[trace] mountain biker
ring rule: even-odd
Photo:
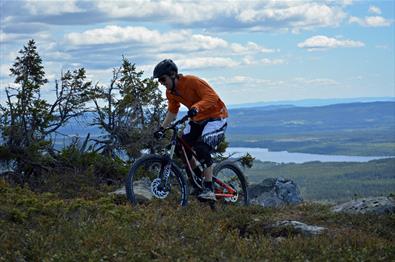
[[[203,191],[197,197],[204,200],[216,200],[214,192],[214,188],[212,180],[213,172],[213,161],[210,153],[219,143],[224,137],[224,133],[226,129],[228,113],[226,106],[213,89],[207,82],[195,76],[178,74],[178,69],[175,63],[170,59],[165,59],[156,65],[153,74],[153,78],[158,78],[159,83],[166,87],[166,95],[168,102],[168,110],[166,116],[157,133],[161,131],[175,120],[181,103],[188,108],[188,114],[190,120],[183,132],[182,139],[192,147],[195,151],[199,161],[203,164],[203,174],[200,170],[194,157],[189,152],[188,157],[195,173],[204,175]]]

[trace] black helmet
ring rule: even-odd
[[[166,75],[170,75],[172,71],[173,73],[174,71],[177,75],[178,73],[178,69],[175,63],[170,59],[166,59],[158,63],[154,69],[153,76],[153,78],[158,78],[166,74]]]

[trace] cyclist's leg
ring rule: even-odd
[[[192,149],[201,136],[204,126],[204,124],[198,124],[194,122],[190,121],[187,125],[183,132],[182,138]],[[198,164],[196,160],[193,156],[191,152],[187,150],[186,149],[187,157],[193,170],[199,175],[200,175],[198,168],[197,169]]]
[[[214,192],[213,179],[213,163],[211,155],[212,147],[201,141],[199,141],[195,144],[194,148],[196,152],[199,162],[202,163],[202,164],[204,168],[203,173],[204,178],[203,185],[203,192],[197,196],[199,197],[199,198],[207,200],[211,200],[215,201],[216,199]]]
[[[201,137],[194,147],[200,162],[202,162],[205,166],[204,173],[204,185],[206,189],[200,196],[202,198],[215,200],[214,188],[212,179],[213,175],[213,161],[211,155],[211,153],[215,147],[219,144],[224,137],[224,133],[226,128],[226,120],[218,120],[216,121],[212,121],[207,123],[203,129]]]

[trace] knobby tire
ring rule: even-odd
[[[132,205],[136,205],[140,203],[148,202],[156,199],[151,190],[152,199],[146,199],[144,200],[138,199],[138,196],[135,191],[138,183],[145,183],[146,186],[151,185],[153,180],[159,175],[160,168],[164,160],[164,156],[149,154],[151,155],[146,155],[136,160],[132,166],[129,172],[125,183],[126,193],[128,199]],[[178,167],[173,163],[171,167],[172,177],[172,187],[170,190],[169,196],[161,200],[169,202],[170,201],[174,201],[174,204],[183,206],[187,206],[189,193],[187,181],[184,176]],[[148,190],[147,189],[145,193],[148,194]],[[175,197],[177,199],[172,199]]]

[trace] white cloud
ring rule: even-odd
[[[157,43],[161,40],[161,36],[158,31],[150,30],[144,27],[122,27],[111,25],[103,28],[87,30],[87,31],[80,33],[70,33],[66,35],[66,39],[70,44],[75,45],[92,45],[109,44],[130,42],[151,43]]]
[[[95,84],[97,80],[98,82],[99,80],[100,84],[104,84],[108,82],[110,82],[111,78],[113,75],[113,68],[109,68],[107,69],[91,69],[87,71],[87,80],[89,81],[93,81]]]
[[[18,40],[20,37],[21,36],[17,34],[7,33],[6,33],[1,30],[0,31],[0,43],[3,43],[11,41]]]
[[[23,6],[27,11],[28,20],[48,24],[75,24],[79,22],[85,24],[93,24],[103,22],[126,21],[145,22],[170,24],[180,26],[187,25],[191,28],[203,28],[215,31],[219,30],[238,31],[242,30],[263,31],[273,30],[298,32],[321,27],[331,27],[338,26],[347,16],[343,9],[351,1],[333,1],[329,0],[323,1],[291,1],[287,0],[269,1],[246,1],[242,0],[228,1],[214,1],[210,0],[190,1],[163,0],[159,1],[139,0],[67,0],[24,0],[20,0]],[[78,14],[71,19],[63,14]]]
[[[381,14],[381,9],[379,7],[375,6],[370,6],[368,11],[373,14]]]
[[[0,67],[0,78],[5,78],[9,77],[10,71],[11,66],[7,64],[1,64]]]
[[[272,88],[281,87],[311,87],[332,86],[336,86],[340,85],[338,81],[328,78],[314,78],[310,79],[302,77],[298,77],[293,79],[283,80],[264,79],[247,76],[239,75],[229,77],[218,77],[209,79],[209,82],[216,85],[227,86],[242,86],[245,88],[253,88],[253,89],[265,87],[274,87]]]
[[[190,38],[192,43],[197,43],[197,48],[210,49],[220,48],[227,47],[228,43],[224,40],[219,38],[205,35],[197,34],[196,35],[192,35]],[[187,33],[187,38],[189,34],[190,33]]]
[[[383,17],[379,16],[372,16],[366,17],[363,19],[357,17],[351,16],[349,19],[349,23],[356,23],[362,26],[369,27],[376,27],[389,26],[391,25],[391,21]]]
[[[100,11],[105,13],[112,17],[118,18],[141,19],[151,19],[187,24],[200,21],[210,20],[216,17],[216,15],[221,14],[225,15],[237,10],[239,4],[228,3],[208,1],[179,1],[166,0],[162,1],[146,1],[136,0],[132,1],[116,0],[111,1],[105,0],[98,0],[94,2]]]
[[[281,59],[271,59],[267,58],[257,59],[255,57],[251,56],[245,56],[242,60],[244,65],[275,65],[284,64],[285,62],[285,60]]]
[[[142,44],[146,47],[151,47],[155,46],[159,51],[170,50],[177,48],[190,51],[202,49],[207,50],[227,47],[228,43],[224,40],[220,38],[198,34],[193,34],[189,31],[186,30],[172,31],[166,33],[162,33],[158,31],[149,29],[145,27],[135,27],[131,26],[123,27],[113,25],[102,28],[93,29],[80,33],[68,33],[65,38],[71,45],[92,45],[115,44],[120,44],[124,43],[133,44]]]
[[[250,41],[245,44],[237,43],[230,43],[221,38],[213,36],[200,34],[194,34],[188,30],[182,30],[165,32],[161,32],[143,27],[133,27],[131,26],[123,27],[113,25],[102,28],[92,29],[77,33],[69,33],[64,37],[69,44],[78,46],[91,45],[111,45],[113,48],[117,43],[121,46],[126,44],[130,46],[134,49],[143,49],[152,51],[152,53],[165,52],[200,52],[217,50],[216,56],[221,55],[229,56],[247,54],[256,56],[263,53],[269,53],[278,52],[278,49],[272,49],[264,47],[254,42]]]
[[[298,47],[307,49],[310,51],[320,50],[324,50],[329,48],[333,48],[348,47],[348,48],[363,47],[364,43],[360,41],[349,40],[339,39],[329,37],[321,35],[317,35],[307,39],[305,41],[298,44]]]
[[[120,19],[170,22],[170,23],[199,26],[206,28],[208,25],[212,28],[226,28],[230,30],[235,30],[235,28],[250,28],[256,30],[273,30],[287,29],[293,31],[298,31],[317,27],[338,26],[343,19],[347,16],[342,9],[347,1],[340,2],[336,1],[321,2],[299,1],[219,1],[217,2],[209,0],[195,1],[174,1],[170,0],[158,1],[128,1],[118,0],[112,1],[100,0],[94,2],[98,10],[105,13],[110,17]],[[227,20],[227,24],[222,22]]]
[[[215,67],[226,68],[234,67],[239,65],[240,63],[230,58],[218,57],[196,57],[198,58],[185,59],[181,59],[177,60],[177,65],[181,68],[186,69],[184,70],[191,69],[203,69]]]
[[[248,53],[252,52],[265,53],[272,53],[278,51],[278,50],[266,48],[258,45],[258,44],[255,43],[250,41],[246,45],[242,45],[238,43],[232,43],[230,47],[233,52],[236,53]]]
[[[71,13],[82,12],[83,10],[78,7],[76,2],[78,1],[74,0],[66,0],[68,1],[60,0],[45,1],[41,0],[25,0],[25,2],[24,7],[33,15],[58,15],[64,13]]]
[[[272,59],[264,58],[260,60],[261,63],[267,65],[274,65],[283,64],[286,62],[282,59]]]
[[[294,82],[298,85],[302,85],[323,86],[328,86],[339,85],[339,83],[335,80],[327,78],[323,78],[307,79],[302,77],[298,77],[298,78],[293,79],[293,83]]]
[[[275,80],[256,78],[248,76],[238,75],[230,77],[222,77],[211,78],[208,80],[209,82],[215,84],[213,85],[228,86],[235,86],[239,87],[241,86],[245,88],[251,88],[272,87],[277,87],[285,84],[285,82],[281,80]]]
[[[342,20],[347,16],[339,7],[333,6],[329,6],[325,4],[300,1],[282,1],[274,2],[274,1],[270,4],[257,8],[253,5],[249,8],[244,8],[237,16],[237,18],[240,22],[248,24],[255,24],[254,30],[269,28],[287,28],[295,32],[316,27],[338,26]]]
[[[331,4],[337,4],[343,6],[347,6],[352,4],[353,2],[353,0],[325,0],[326,3]]]

